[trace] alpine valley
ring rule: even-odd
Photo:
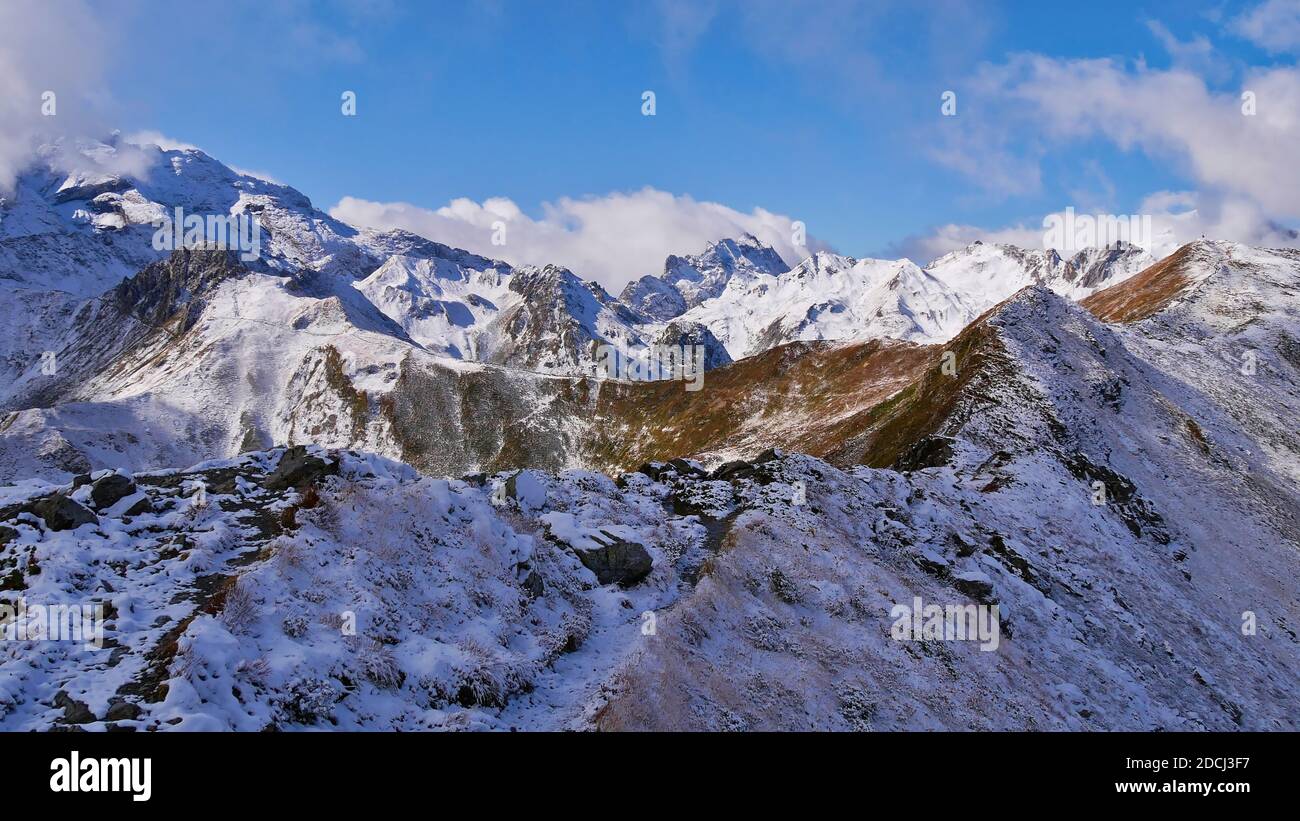
[[[559,265],[515,267],[409,233],[350,226],[318,210],[295,189],[237,172],[197,150],[167,150],[112,141],[47,146],[0,204],[0,621],[12,634],[25,606],[93,601],[104,615],[102,645],[0,641],[0,730],[518,729],[1300,730],[1300,252],[1201,239],[1160,260],[1129,244],[1065,254],[978,242],[925,264],[818,253],[791,261],[749,234],[684,249],[615,294]],[[997,605],[998,645],[891,636],[895,604]],[[183,213],[255,219],[262,233],[258,257],[204,247],[154,250],[155,220]],[[602,351],[637,361],[657,346],[690,346],[708,369],[695,391],[679,380],[623,381],[599,372]]]

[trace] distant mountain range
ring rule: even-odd
[[[10,384],[0,395],[0,408],[19,413],[6,430],[19,444],[0,445],[0,476],[64,475],[90,468],[174,464],[235,453],[246,446],[326,436],[334,444],[368,445],[400,457],[401,424],[348,398],[350,390],[375,398],[435,372],[460,381],[524,382],[495,396],[523,417],[537,412],[518,403],[531,393],[546,398],[557,389],[537,376],[592,377],[602,346],[637,360],[653,345],[699,345],[708,368],[724,365],[793,341],[894,339],[930,343],[947,341],[987,308],[1035,282],[1076,299],[1123,280],[1154,261],[1138,247],[1085,251],[1066,261],[1054,253],[975,243],[922,269],[908,261],[858,260],[820,252],[790,269],[775,251],[750,236],[720,240],[698,255],[669,256],[661,274],[633,281],[618,298],[560,266],[518,268],[399,231],[378,232],[353,228],[319,211],[296,190],[236,172],[199,151],[96,143],[76,146],[76,155],[89,170],[143,164],[130,174],[93,170],[69,174],[52,170],[67,161],[69,146],[51,146],[0,207],[0,306],[13,321],[0,364]],[[218,270],[194,275],[191,255],[154,250],[152,222],[179,208],[196,215],[255,215],[264,235],[260,257],[248,263],[201,262]],[[445,467],[502,465],[507,430]],[[325,349],[336,351],[337,363],[314,408],[303,408],[299,391],[329,360]],[[537,453],[538,464],[562,464],[574,445],[566,440]],[[569,439],[576,419],[550,418],[555,437]],[[58,370],[51,374],[45,352],[53,351]]]

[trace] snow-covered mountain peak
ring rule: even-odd
[[[735,281],[744,286],[754,281],[788,272],[789,267],[776,251],[747,232],[736,239],[726,238],[709,243],[701,254],[681,256],[671,255],[666,259],[663,272],[657,277],[647,275],[628,284],[620,296],[622,302],[652,320],[667,321],[706,301],[717,297]]]
[[[976,316],[953,291],[908,260],[857,259],[822,250],[785,273],[757,277],[748,281],[733,279],[720,295],[682,314],[683,318],[706,325],[723,343],[734,360],[789,341],[856,339],[887,337],[912,341],[941,341],[950,338]]]
[[[789,267],[775,250],[749,233],[744,233],[737,238],[725,238],[707,244],[704,253],[680,257],[672,254],[665,263],[665,279],[670,279],[670,274],[681,268],[680,275],[688,279],[711,269],[721,268],[731,273],[750,271],[772,274],[784,273]]]
[[[1138,275],[1087,298],[1083,304],[1106,321],[1130,323],[1161,315],[1162,322],[1178,324],[1185,332],[1199,336],[1217,332],[1236,332],[1269,318],[1289,324],[1300,318],[1292,298],[1300,284],[1300,250],[1255,248],[1232,242],[1203,239],[1187,244]]]
[[[1012,245],[977,242],[951,252],[931,262],[925,269],[952,289],[969,305],[981,312],[1028,285],[1042,284],[1063,295],[1077,300],[1134,275],[1157,261],[1147,250],[1127,243],[1118,243],[1110,247],[1084,249],[1066,258],[1054,249],[1027,249]]]

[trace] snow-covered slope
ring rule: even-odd
[[[400,325],[412,340],[429,350],[464,359],[477,359],[479,351],[477,340],[483,329],[505,310],[513,307],[520,300],[509,288],[511,269],[502,263],[448,249],[446,255],[418,258],[396,254],[355,286],[381,311]]]
[[[231,251],[179,251],[81,307],[71,329],[55,347],[57,367],[49,374],[36,362],[8,387],[2,401],[11,409],[0,438],[0,471],[9,476],[58,476],[95,467],[164,467],[307,437],[340,444],[367,441],[368,407],[360,391],[375,391],[394,379],[397,366],[415,346],[401,338],[401,331],[349,287],[334,295],[303,293],[303,283],[288,277],[248,270]],[[304,405],[310,405],[314,423],[303,427]]]
[[[1002,390],[999,414],[958,425],[949,454],[904,471],[838,468],[817,459],[774,452],[709,473],[684,459],[612,478],[582,471],[433,479],[379,458],[338,451],[259,452],[178,472],[83,478],[68,485],[0,488],[0,576],[8,593],[36,601],[87,600],[105,607],[104,650],[61,641],[0,657],[0,727],[11,729],[263,730],[268,729],[1089,729],[1296,730],[1296,545],[1258,495],[1215,474],[1187,440],[1134,461],[1137,450],[1182,424],[1152,393],[1132,391],[1134,423],[1096,440],[1111,420],[1065,434],[1052,426],[1106,413],[1086,385],[1109,371],[1136,381],[1144,372],[1105,331],[1042,291],[1010,306],[988,326],[1012,370],[982,384]],[[895,606],[918,597],[937,606],[998,605],[997,644],[891,639]],[[1168,488],[1154,478],[1173,466],[1189,472]],[[1259,616],[1259,634],[1241,634],[1243,609]],[[1210,476],[1215,496],[1179,497]],[[1063,323],[1053,330],[1020,327],[1046,314]],[[1092,504],[1095,480],[1112,494],[1106,505]]]
[[[1064,259],[1056,250],[1028,250],[1005,244],[987,244],[978,241],[931,262],[925,269],[955,292],[978,315],[1025,287],[1036,284],[1045,285],[1060,294],[1077,300],[1124,280],[1153,264],[1157,260],[1142,248],[1122,242],[1111,248],[1090,248]]]
[[[1253,441],[1233,447],[1241,456],[1266,460],[1270,469],[1292,487],[1300,483],[1300,437],[1295,420],[1300,417],[1300,253],[1293,249],[1259,249],[1221,241],[1200,241],[1184,247],[1142,275],[1085,300],[1084,305],[1104,319],[1126,324],[1126,339],[1133,351],[1155,368],[1194,389],[1197,402],[1229,416],[1235,426]]]
[[[115,139],[107,143],[53,144],[42,148],[40,162],[19,177],[14,193],[0,201],[0,286],[63,291],[83,298],[97,295],[170,252],[153,248],[154,221],[173,217],[177,207],[187,216],[255,214],[263,229],[262,260],[267,267],[287,272],[301,268],[377,265],[390,238],[362,233],[313,208],[307,197],[290,187],[238,173],[198,150],[163,150],[155,146],[138,146]]]

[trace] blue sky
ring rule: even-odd
[[[436,210],[457,198],[508,198],[531,220],[547,220],[544,203],[653,189],[750,213],[756,208],[805,222],[811,235],[847,255],[922,254],[980,232],[1021,231],[1063,207],[1130,214],[1165,194],[1205,214],[1241,204],[1246,233],[1295,222],[1294,207],[1212,170],[1214,117],[1234,113],[1238,94],[1255,72],[1268,71],[1289,105],[1297,43],[1285,27],[1300,14],[1293,0],[1246,3],[1196,2],[985,3],[751,2],[548,3],[532,2],[237,2],[193,16],[161,3],[126,0],[107,24],[107,84],[123,132],[149,130],[198,146],[229,164],[262,171],[305,192],[323,209],[347,199]],[[1129,95],[1200,112],[1189,126],[1208,143],[1163,129],[1156,113],[1129,110]],[[419,228],[418,211],[395,217],[374,207],[366,214]],[[340,93],[358,93],[357,117],[340,115]],[[943,91],[957,92],[958,116],[940,116]],[[1069,109],[1075,96],[1103,122],[1083,122]],[[657,116],[641,116],[642,91],[656,92]],[[1104,77],[1088,72],[1092,61],[1103,61]]]

